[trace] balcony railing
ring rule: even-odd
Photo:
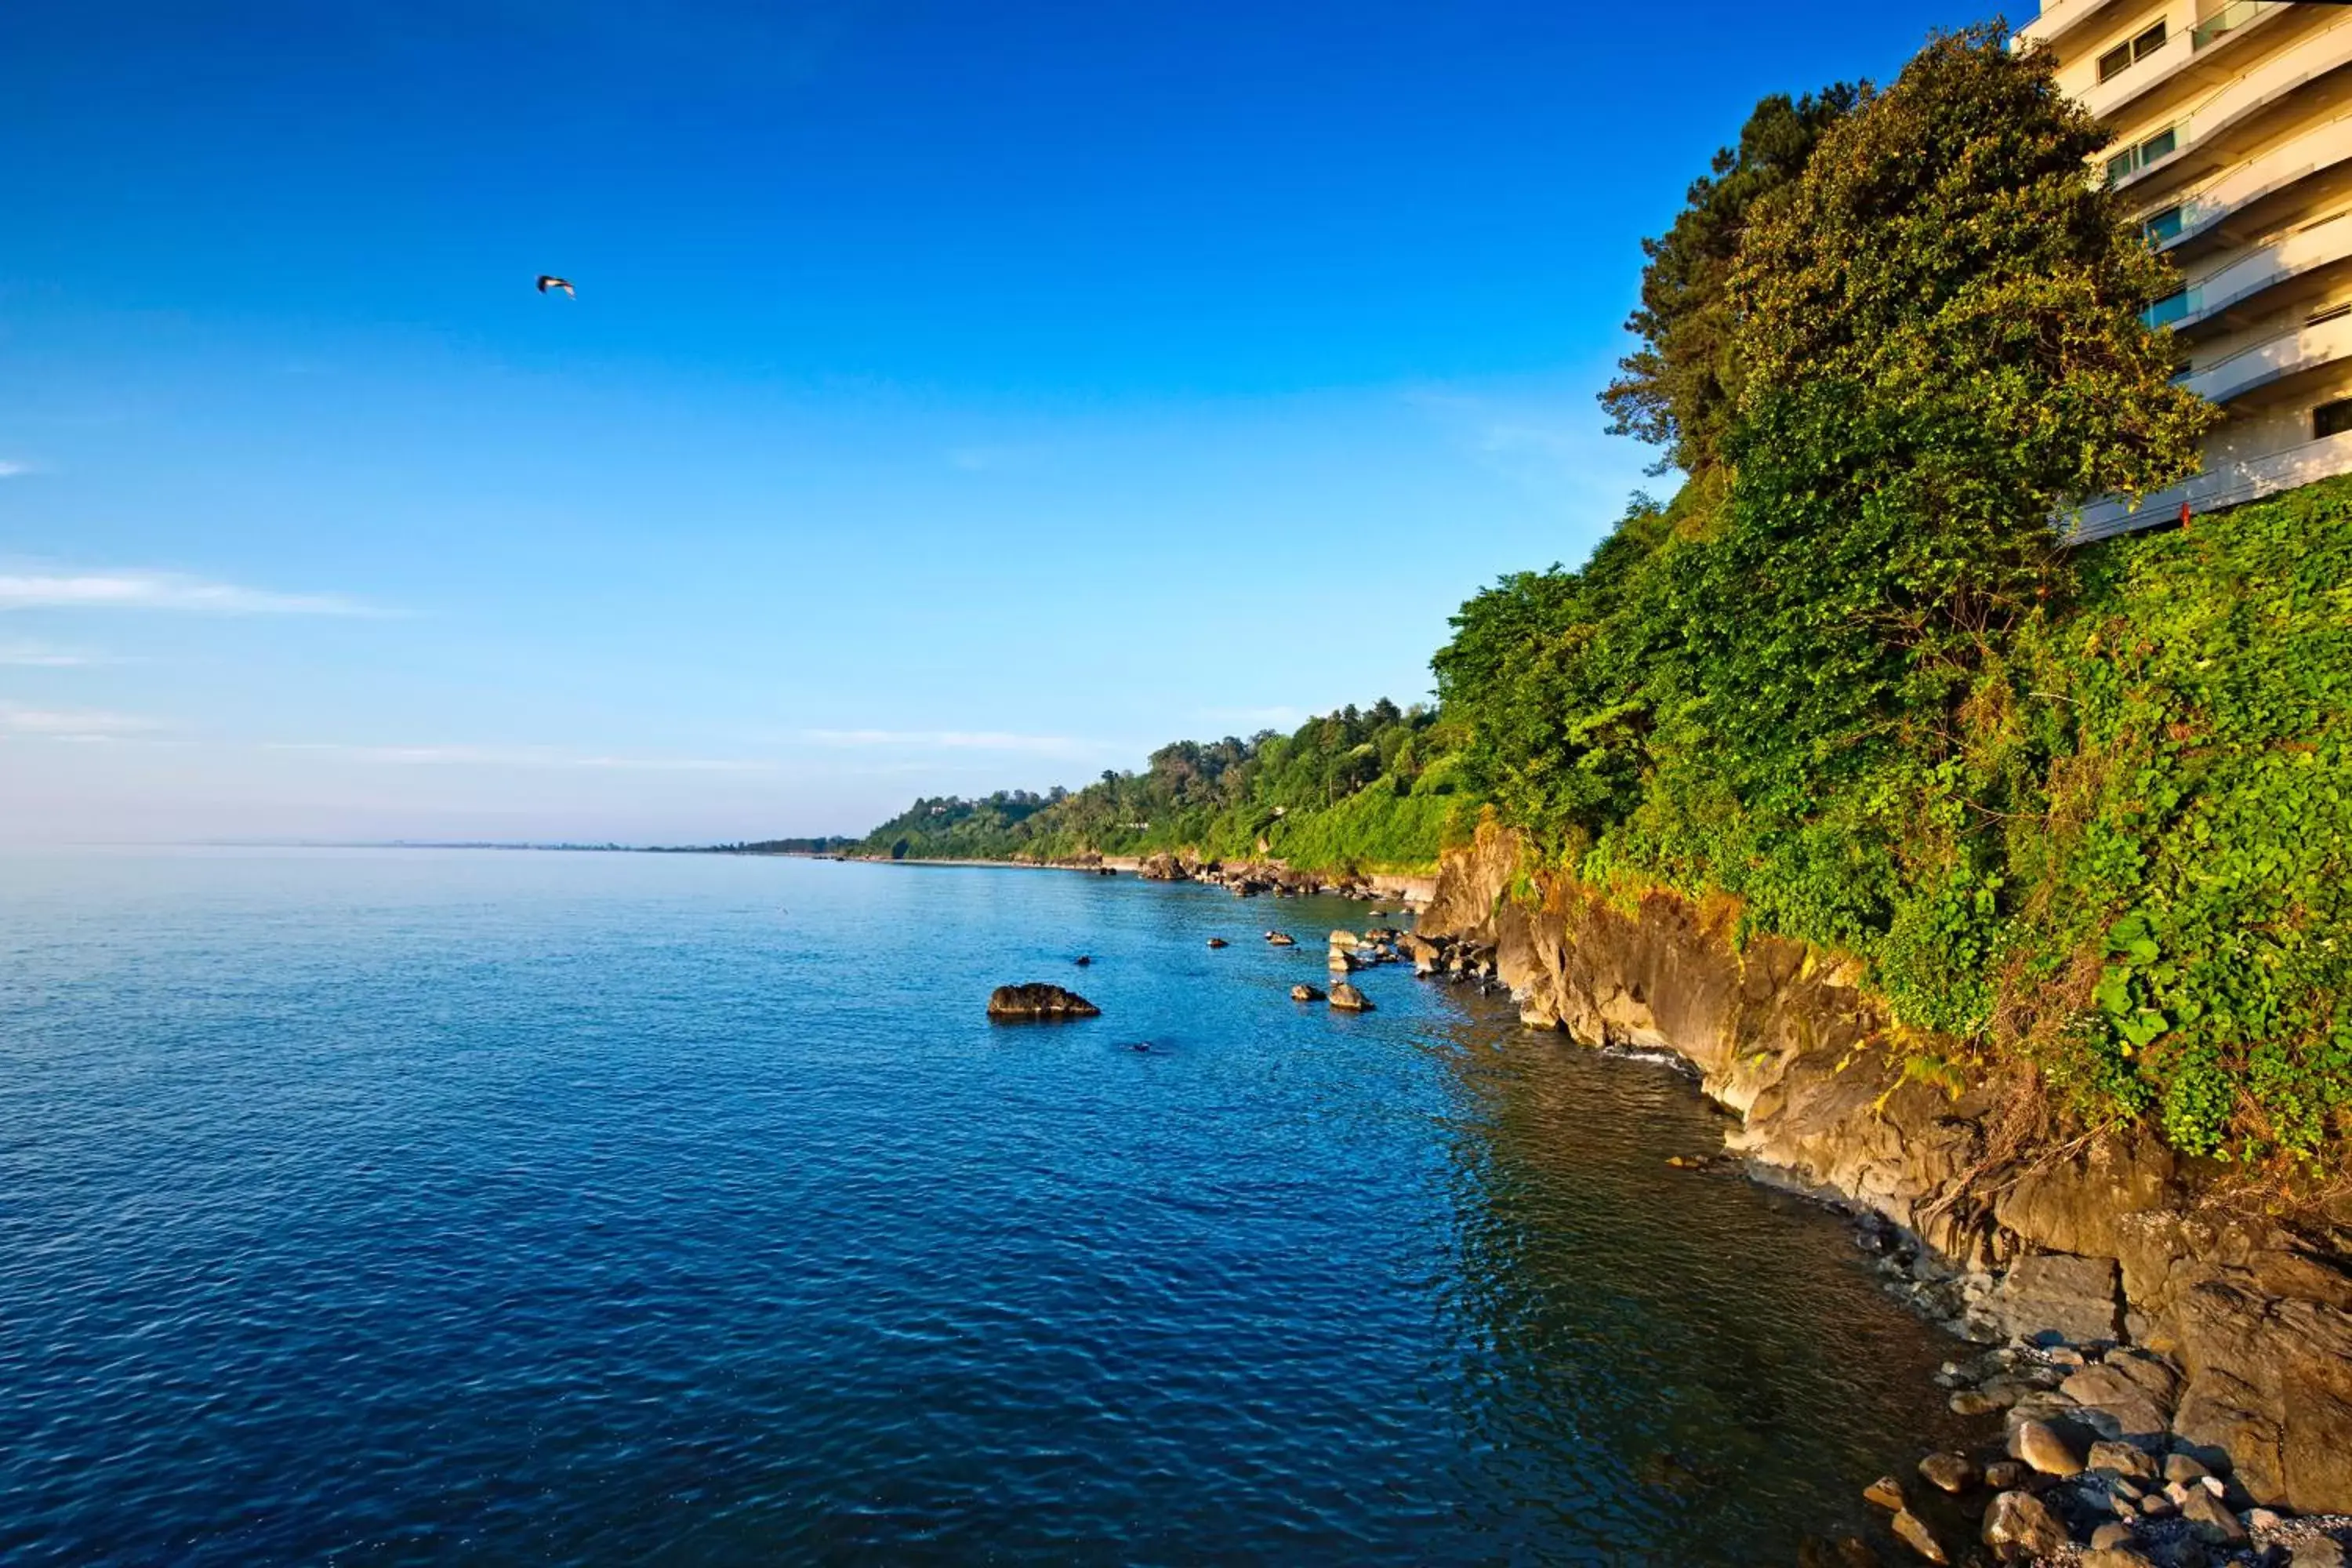
[[[2231,0],[2218,12],[2192,28],[2190,37],[2192,51],[2202,50],[2220,38],[2266,13],[2282,8],[2286,0]]]

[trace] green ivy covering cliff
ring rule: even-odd
[[[1722,289],[1732,326],[1705,386],[1734,389],[1720,452],[1666,507],[1639,503],[1583,569],[1510,577],[1466,605],[1436,662],[1447,716],[1468,735],[1465,777],[1560,869],[1593,886],[1736,897],[1744,924],[1862,955],[1912,1039],[1899,1044],[1944,1082],[1999,1055],[2029,1059],[2084,1118],[2150,1117],[2190,1152],[2316,1152],[2339,1135],[2352,1096],[2352,1023],[2340,1000],[2352,975],[2351,840],[2352,487],[2334,483],[2170,531],[2068,551],[2047,521],[2102,491],[2148,491],[2187,472],[2211,413],[2172,384],[2173,345],[2139,319],[2168,275],[2083,169],[2101,133],[2054,90],[2045,65],[1983,29],[1935,40],[1885,92],[1866,94],[1822,132],[1800,173],[1754,197]]]

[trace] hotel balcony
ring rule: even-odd
[[[2178,191],[2226,167],[2248,150],[2234,132],[2254,126],[2261,117],[2316,80],[2352,62],[2352,10],[2332,7],[2320,26],[2303,34],[2300,44],[2260,61],[2165,123],[2175,142],[2169,153],[2110,174],[2110,184],[2139,201],[2155,205],[2167,192]],[[2242,37],[2248,29],[2242,27],[2227,37]],[[2187,47],[2189,34],[2175,40]],[[2284,0],[2265,0],[2265,4],[2281,5]]]
[[[2181,379],[2180,384],[2210,401],[2223,404],[2291,376],[2352,357],[2352,313],[2296,328],[2246,347]]]
[[[2352,258],[2352,213],[2338,213],[2263,247],[2239,255],[2206,277],[2151,308],[2147,317],[2151,325],[2168,325],[2184,333],[2222,321],[2235,308],[2296,279],[2308,279],[2333,264]]]
[[[2259,227],[2274,209],[2310,206],[2315,192],[2352,188],[2352,101],[2347,101],[2337,114],[2314,123],[2179,195],[2177,213],[2156,237],[2166,251],[2182,259],[2231,242],[2231,228]],[[2314,182],[2311,189],[2296,190],[2307,182]],[[2291,201],[2273,201],[2291,193]]]
[[[2184,504],[2195,514],[2257,500],[2321,479],[2352,471],[2352,429],[2252,458],[2226,464],[2134,503],[2121,497],[2108,497],[2084,506],[2065,531],[2067,542],[2080,543],[2178,521]]]

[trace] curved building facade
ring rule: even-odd
[[[2053,51],[2059,83],[2114,133],[2096,173],[2126,201],[2150,240],[2179,264],[2184,287],[2151,309],[2148,319],[2175,331],[2185,354],[2181,382],[2223,406],[2228,418],[2207,440],[2203,473],[2137,504],[2114,497],[2087,505],[2072,525],[2079,539],[2102,537],[2251,500],[2352,469],[2352,5],[2300,0],[2045,0],[2040,15],[2018,32],[2014,45]]]

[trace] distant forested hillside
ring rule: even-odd
[[[1449,836],[1467,832],[1470,802],[1455,786],[1454,733],[1428,708],[1402,709],[1385,698],[1366,709],[1349,708],[1312,719],[1289,735],[1269,731],[1246,739],[1174,742],[1153,752],[1142,772],[1108,772],[1079,791],[1003,792],[981,799],[926,798],[873,831],[856,852],[904,858],[1061,859],[1088,853],[1130,855],[1178,849],[1225,859],[1268,854],[1318,868],[1397,868],[1432,865]]]

